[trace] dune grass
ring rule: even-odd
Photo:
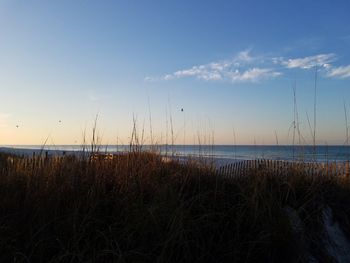
[[[5,154],[0,154],[0,262],[307,262],[311,257],[323,262],[331,262],[332,258],[327,254],[321,241],[324,237],[322,222],[322,211],[329,206],[346,234],[350,234],[350,185],[349,178],[312,176],[304,174],[300,171],[292,171],[286,176],[278,176],[265,169],[251,170],[248,176],[232,178],[217,177],[212,168],[192,162],[182,163],[176,161],[164,162],[159,154],[137,151],[105,160],[70,156],[58,157],[18,157]]]

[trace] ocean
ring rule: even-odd
[[[214,145],[162,145],[154,146],[144,145],[141,149],[146,150],[154,149],[164,155],[184,157],[188,156],[197,157],[203,157],[216,159],[237,160],[266,159],[278,160],[315,161],[319,162],[336,161],[345,161],[350,160],[350,146],[324,145],[315,147],[308,145],[293,146],[287,145]],[[39,151],[49,151],[50,154],[61,154],[64,152],[78,152],[82,150],[82,145],[48,145],[44,146],[36,145],[9,145],[0,147],[0,151],[15,152],[21,154],[30,154]],[[100,145],[98,151],[110,153],[126,152],[130,150],[130,145]],[[92,148],[87,146],[88,150]]]

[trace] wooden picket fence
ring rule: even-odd
[[[292,171],[300,171],[306,174],[314,175],[327,176],[344,176],[349,177],[350,171],[349,161],[341,162],[329,162],[325,163],[309,162],[287,161],[273,160],[258,159],[254,160],[245,160],[236,162],[219,167],[216,171],[217,175],[228,177],[232,177],[243,176],[250,174],[255,170],[266,171],[273,173],[275,175],[288,175]]]
[[[303,174],[326,176],[341,176],[350,177],[350,161],[334,162],[312,162],[290,161],[259,159],[253,160],[244,160],[235,162],[221,166],[215,169],[218,176],[233,177],[245,176],[251,174],[254,170],[265,171],[273,174],[282,176],[290,174],[291,171],[297,171],[305,173]],[[18,158],[8,157],[7,162],[20,165],[18,167],[30,168],[34,169],[34,167],[41,166],[48,162],[54,162],[66,155],[48,158],[48,153],[46,152],[40,155],[33,154],[31,158]],[[89,160],[111,160],[118,155],[108,154],[101,154],[97,155],[91,155]],[[169,162],[172,158],[161,158],[165,162]]]

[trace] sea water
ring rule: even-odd
[[[145,145],[140,147],[143,150],[153,150],[165,155],[184,157],[188,156],[197,157],[202,157],[222,159],[239,160],[264,159],[281,160],[291,160],[314,161],[322,162],[333,161],[345,161],[350,160],[350,146],[328,145],[317,146],[307,145],[300,145],[296,146],[286,145],[159,145],[153,146]],[[6,145],[6,149],[26,154],[39,151],[50,151],[50,153],[75,152],[79,152],[84,148],[80,145],[48,145],[44,146],[36,145]],[[130,151],[130,145],[102,145],[97,147],[99,152],[114,153],[125,152]],[[86,146],[85,150],[89,151],[92,147]]]

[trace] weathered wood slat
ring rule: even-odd
[[[266,169],[277,175],[283,176],[289,174],[287,173],[291,170],[303,172],[308,175],[333,176],[341,176],[350,177],[350,165],[349,161],[343,162],[339,162],[317,163],[312,162],[308,163],[304,162],[287,161],[273,160],[256,159],[254,160],[244,160],[224,165],[215,170],[217,171],[214,173],[219,176],[230,177],[246,176],[252,171],[260,169]],[[32,165],[39,164],[41,160],[34,155]],[[23,165],[25,166],[28,164],[24,163]]]

